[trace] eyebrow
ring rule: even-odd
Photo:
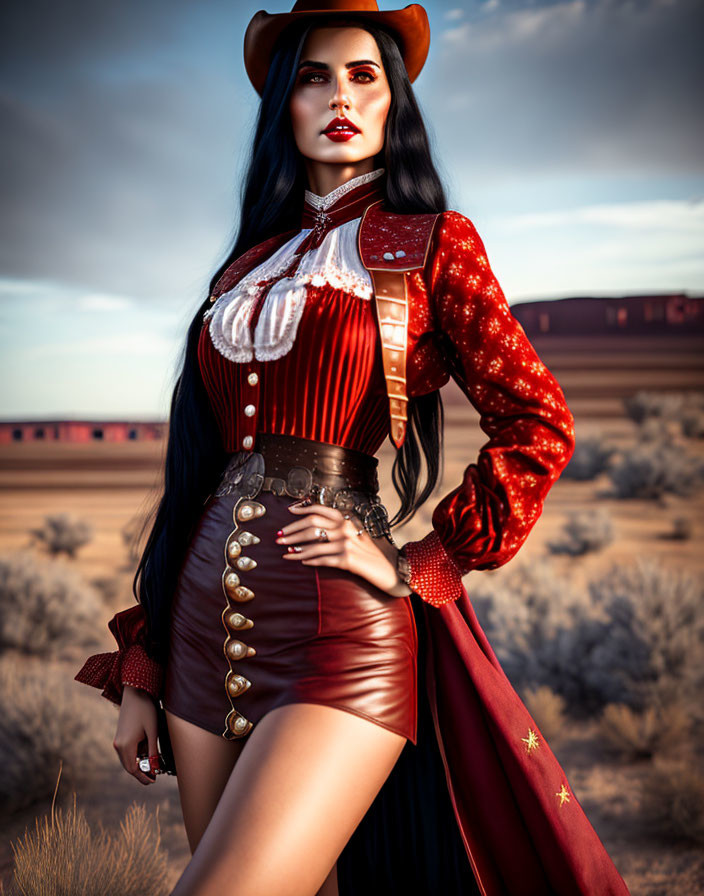
[[[299,65],[299,69],[306,67],[314,67],[329,70],[330,66],[323,62],[311,60],[304,60]],[[346,63],[345,66],[348,69],[361,65],[373,65],[380,69],[379,64],[373,60],[367,59],[359,60]]]

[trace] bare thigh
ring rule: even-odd
[[[209,823],[236,761],[244,746],[244,741],[230,741],[166,711],[167,723],[177,769],[177,780],[184,823],[191,853],[195,850]]]
[[[171,713],[166,711],[170,738],[178,767],[177,779],[184,824],[191,853],[195,850],[211,819],[235,763],[244,746],[243,740],[229,741]],[[316,896],[339,896],[336,862]]]
[[[259,721],[244,743],[210,820],[172,896],[272,896],[311,896],[336,892],[334,873],[336,860],[393,768],[406,742],[404,737],[348,711],[317,704],[296,703],[276,708]]]

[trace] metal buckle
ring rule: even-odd
[[[217,487],[212,495],[219,497],[226,496],[234,492],[241,481],[245,473],[244,461],[240,454],[235,454],[229,461],[222,473]]]
[[[286,493],[286,482],[283,478],[279,477],[270,477],[269,489],[276,495],[281,496]]]
[[[365,529],[374,538],[387,534],[390,530],[388,522],[388,514],[385,506],[381,503],[374,503],[365,510],[362,510],[362,517]]]
[[[264,480],[265,464],[263,455],[256,451],[251,453],[250,457],[246,460],[246,469],[243,480],[242,487],[242,495],[251,498],[256,497],[260,491]]]
[[[332,506],[344,512],[356,511],[356,500],[351,490],[346,488],[340,488],[336,494]]]
[[[292,466],[288,472],[286,483],[287,492],[289,496],[299,498],[307,495],[310,491],[313,484],[313,477],[312,472],[309,468],[302,466]]]

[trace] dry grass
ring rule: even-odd
[[[84,896],[164,896],[169,892],[167,854],[161,845],[158,808],[152,817],[143,806],[133,803],[128,809],[118,831],[105,830],[101,825],[99,831],[92,830],[82,810],[77,809],[74,791],[73,806],[65,811],[52,805],[50,815],[35,821],[35,832],[26,831],[18,843],[13,843],[14,869],[7,891],[0,884],[0,891],[7,896],[67,896],[80,893]]]

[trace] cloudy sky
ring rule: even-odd
[[[0,124],[2,212],[0,219],[0,417],[85,416],[165,417],[187,322],[205,295],[210,277],[227,253],[236,232],[239,181],[259,101],[243,70],[243,30],[261,3],[208,0],[125,0],[113,3],[28,1],[5,5],[0,22]],[[675,291],[704,295],[704,174],[701,35],[704,16],[700,0],[493,0],[459,3],[427,2],[432,34],[429,61],[415,84],[452,206],[472,218],[484,240],[490,262],[510,302],[575,295]],[[292,3],[270,3],[268,12],[289,11]]]

